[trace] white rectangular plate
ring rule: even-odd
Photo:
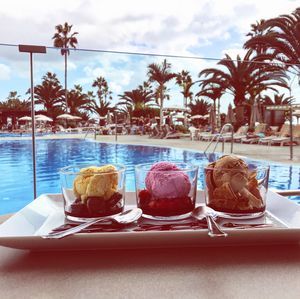
[[[39,250],[77,250],[141,248],[184,247],[211,246],[258,245],[269,244],[300,243],[300,205],[270,191],[267,200],[267,212],[265,217],[255,220],[243,221],[243,223],[260,223],[264,221],[267,223],[273,223],[273,227],[243,229],[231,228],[225,229],[228,233],[228,237],[224,238],[212,238],[207,235],[207,229],[196,230],[190,229],[171,231],[106,232],[96,233],[83,233],[75,235],[62,239],[44,239],[39,236],[49,232],[54,228],[64,224],[63,203],[61,194],[49,194],[42,195],[14,215],[5,222],[0,225],[0,246],[22,249]],[[128,206],[133,205],[135,200],[135,194],[129,191],[126,195],[126,202]],[[202,191],[198,192],[197,204],[203,203],[203,196]]]

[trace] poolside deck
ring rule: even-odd
[[[290,150],[289,146],[279,147],[281,146],[271,146],[252,144],[246,144],[234,143],[233,148],[233,153],[237,155],[245,156],[261,160],[267,160],[274,161],[291,164],[290,155]],[[174,139],[152,139],[147,136],[127,135],[118,136],[118,143],[124,143],[148,145],[166,146],[170,146],[180,148],[203,151],[207,148],[208,142],[202,141],[193,141],[188,138]],[[295,164],[300,165],[300,146],[294,146],[293,149],[294,153],[294,157],[292,163]],[[97,136],[97,141],[110,142],[115,142],[115,136]],[[230,143],[225,143],[225,149],[224,153],[230,153]],[[220,152],[222,149],[222,144],[220,143],[217,147],[216,152]],[[211,146],[208,152],[213,150],[213,146]]]
[[[300,146],[294,146],[293,149],[294,157],[292,161],[290,159],[290,146],[270,146],[254,144],[248,144],[234,143],[233,149],[233,153],[237,155],[245,156],[256,159],[274,161],[291,164],[300,165]],[[204,151],[208,144],[208,142],[202,141],[193,141],[188,138],[172,139],[154,139],[150,138],[146,135],[141,136],[139,135],[117,135],[117,143],[124,144],[133,144],[163,146],[167,146],[195,150]],[[47,135],[36,138],[38,139],[52,139],[75,138],[84,138],[85,134],[55,134],[51,135]],[[115,143],[115,135],[97,135],[97,141]],[[230,143],[225,143],[225,153],[230,153]],[[3,140],[20,139],[20,137],[5,137],[0,139]],[[215,151],[220,152],[222,147],[221,142]],[[94,138],[93,134],[90,134],[86,137],[92,139]],[[22,137],[22,139],[30,139],[30,137]],[[209,149],[212,150],[213,146]]]

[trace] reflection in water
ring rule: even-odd
[[[134,165],[144,163],[152,163],[165,160],[177,162],[188,162],[199,166],[199,171],[198,188],[203,190],[204,173],[203,168],[209,163],[216,160],[219,155],[215,153],[204,155],[203,153],[179,149],[136,145],[131,145],[100,143],[91,140],[69,139],[62,139],[58,140],[37,140],[36,145],[37,153],[36,157],[37,161],[37,194],[50,193],[60,193],[59,169],[65,166],[80,163],[94,164],[105,163],[120,163],[127,166],[126,177],[126,190],[135,191]],[[15,140],[13,141],[0,141],[0,161],[2,170],[0,173],[0,214],[16,211],[30,202],[33,198],[32,181],[31,140]],[[300,166],[285,165],[276,163],[271,165],[270,178],[269,183],[271,188],[278,189],[299,189],[299,178]],[[248,160],[249,164],[257,162],[252,160]]]

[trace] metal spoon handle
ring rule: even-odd
[[[48,235],[43,235],[40,237],[47,239],[60,239],[65,237],[76,233],[81,231],[86,228],[96,223],[103,222],[107,221],[107,219],[95,219],[78,225],[76,226],[63,231],[56,232],[47,234]]]
[[[227,237],[228,235],[228,234],[221,230],[221,229],[217,223],[215,221],[210,215],[206,215],[206,217],[208,228],[208,235],[211,237]]]

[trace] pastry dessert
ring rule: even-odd
[[[205,171],[206,179],[207,205],[216,210],[221,212],[242,214],[245,213],[255,213],[265,211],[265,204],[260,192],[258,180],[256,178],[256,169],[249,169],[248,165],[241,159],[232,155],[223,156],[215,162],[209,164]]]
[[[73,192],[76,198],[76,200],[70,206],[65,208],[66,214],[70,216],[87,218],[90,217],[99,217],[106,216],[118,213],[123,210],[123,198],[122,194],[118,192],[118,175],[117,170],[112,164],[99,167],[94,166],[82,168],[79,173],[75,178],[73,184]]]
[[[176,166],[178,165],[168,162],[159,162],[152,165],[145,178],[145,189],[142,190],[138,190],[138,204],[145,214],[153,216],[160,216],[165,217],[185,214],[193,210],[195,202],[189,194],[191,189],[191,183],[188,175]]]

